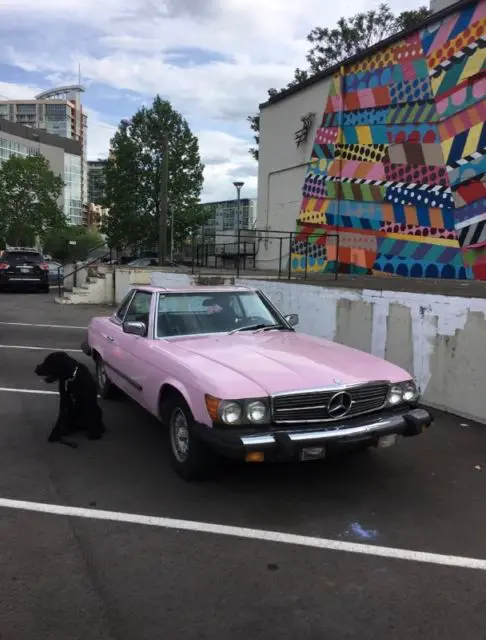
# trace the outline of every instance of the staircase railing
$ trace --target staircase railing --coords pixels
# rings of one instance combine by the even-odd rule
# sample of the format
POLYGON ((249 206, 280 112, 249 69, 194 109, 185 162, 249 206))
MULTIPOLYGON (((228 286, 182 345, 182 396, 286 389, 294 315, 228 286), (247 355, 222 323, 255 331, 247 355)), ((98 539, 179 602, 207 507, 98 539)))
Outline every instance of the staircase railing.
MULTIPOLYGON (((106 253, 95 258, 90 261, 84 262, 68 274, 64 274, 62 278, 60 276, 60 266, 58 269, 58 293, 60 298, 64 289, 64 284, 67 278, 73 277, 73 288, 77 286, 77 274, 81 271, 93 265, 102 261, 108 257, 111 264, 113 257, 113 249, 110 248, 109 252, 106 253)), ((101 247, 96 247, 90 251, 92 251, 101 247)))

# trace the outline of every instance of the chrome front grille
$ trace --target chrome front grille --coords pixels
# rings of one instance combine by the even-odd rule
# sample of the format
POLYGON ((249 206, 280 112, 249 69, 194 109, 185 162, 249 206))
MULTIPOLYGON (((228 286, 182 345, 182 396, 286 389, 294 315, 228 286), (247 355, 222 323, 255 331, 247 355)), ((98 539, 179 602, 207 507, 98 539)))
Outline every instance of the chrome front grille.
POLYGON ((370 384, 340 389, 304 392, 279 395, 272 397, 273 417, 275 423, 330 422, 345 419, 380 409, 384 406, 389 388, 388 382, 378 382, 370 384), (329 403, 334 396, 342 390, 351 396, 351 406, 344 416, 334 417, 329 414, 328 409, 329 403))

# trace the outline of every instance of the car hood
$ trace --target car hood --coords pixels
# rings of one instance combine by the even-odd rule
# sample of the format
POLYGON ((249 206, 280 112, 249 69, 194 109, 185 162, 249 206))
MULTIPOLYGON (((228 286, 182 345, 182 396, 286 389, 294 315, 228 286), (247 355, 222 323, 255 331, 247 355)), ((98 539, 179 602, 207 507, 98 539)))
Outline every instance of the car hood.
POLYGON ((202 376, 221 372, 222 377, 225 369, 235 375, 228 375, 228 380, 235 381, 242 376, 257 385, 268 395, 295 390, 363 383, 381 380, 397 382, 411 378, 406 371, 386 361, 361 351, 333 342, 294 332, 257 332, 215 336, 185 337, 171 341, 184 359, 184 351, 193 364, 197 364, 202 376))

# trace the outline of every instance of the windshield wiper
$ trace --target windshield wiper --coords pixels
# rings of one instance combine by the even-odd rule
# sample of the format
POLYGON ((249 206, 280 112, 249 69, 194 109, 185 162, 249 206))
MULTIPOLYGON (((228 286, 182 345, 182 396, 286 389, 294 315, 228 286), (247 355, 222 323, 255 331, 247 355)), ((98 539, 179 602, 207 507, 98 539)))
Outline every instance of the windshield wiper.
POLYGON ((239 332, 246 331, 258 331, 279 330, 292 331, 294 330, 279 324, 269 325, 261 323, 258 324, 242 326, 229 332, 229 335, 239 332))

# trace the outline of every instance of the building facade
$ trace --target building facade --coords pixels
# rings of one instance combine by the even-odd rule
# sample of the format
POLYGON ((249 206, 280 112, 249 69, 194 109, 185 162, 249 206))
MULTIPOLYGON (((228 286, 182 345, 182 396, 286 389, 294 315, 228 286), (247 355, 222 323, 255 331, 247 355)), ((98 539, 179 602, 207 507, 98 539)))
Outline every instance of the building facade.
MULTIPOLYGON (((208 213, 208 219, 202 229, 202 235, 217 235, 223 232, 232 232, 237 233, 238 227, 238 200, 233 200, 205 203, 200 206, 208 213)), ((256 226, 257 212, 257 199, 243 198, 240 201, 240 230, 247 230, 252 229, 256 226)))
POLYGON ((87 222, 88 226, 97 228, 101 230, 108 214, 109 210, 101 205, 92 203, 89 203, 86 208, 87 210, 87 222))
POLYGON ((83 212, 81 179, 82 169, 82 147, 80 141, 59 137, 31 127, 22 125, 0 118, 0 164, 13 155, 27 156, 36 155, 42 155, 48 160, 51 170, 62 178, 65 184, 64 190, 59 200, 59 205, 62 209, 69 224, 81 225, 87 223, 83 212))
MULTIPOLYGON (((418 30, 401 33, 335 68, 283 93, 261 106, 258 202, 259 219, 269 232, 277 229, 292 232, 285 254, 295 272, 336 272, 396 276, 486 280, 486 113, 485 56, 486 0, 462 0, 428 18, 418 30)), ((259 258, 260 267, 274 268, 278 248, 270 233, 262 242, 259 258)))
POLYGON ((88 161, 88 203, 91 204, 99 205, 103 204, 105 192, 105 173, 106 161, 102 160, 95 161, 88 161))
POLYGON ((81 103, 81 94, 85 90, 80 84, 55 88, 38 94, 33 100, 0 100, 0 117, 21 125, 35 128, 42 131, 80 142, 82 150, 81 163, 81 175, 82 203, 88 202, 87 153, 87 132, 88 120, 81 103))

